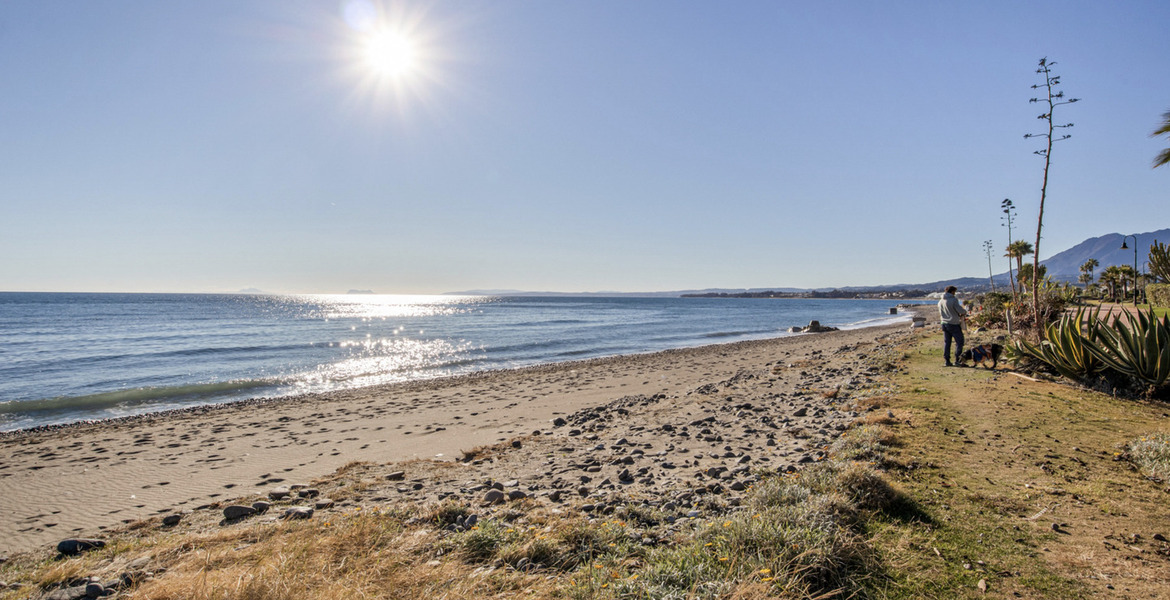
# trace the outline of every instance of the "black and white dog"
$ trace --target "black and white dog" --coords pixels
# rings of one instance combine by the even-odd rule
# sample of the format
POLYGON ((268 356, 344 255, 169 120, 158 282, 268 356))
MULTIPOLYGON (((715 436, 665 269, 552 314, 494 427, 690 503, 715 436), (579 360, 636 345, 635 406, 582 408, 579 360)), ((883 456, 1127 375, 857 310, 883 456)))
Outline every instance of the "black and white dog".
POLYGON ((985 368, 994 369, 1003 351, 1003 346, 995 343, 979 345, 964 351, 959 358, 957 362, 960 366, 965 366, 967 362, 971 361, 971 366, 982 364, 985 368))

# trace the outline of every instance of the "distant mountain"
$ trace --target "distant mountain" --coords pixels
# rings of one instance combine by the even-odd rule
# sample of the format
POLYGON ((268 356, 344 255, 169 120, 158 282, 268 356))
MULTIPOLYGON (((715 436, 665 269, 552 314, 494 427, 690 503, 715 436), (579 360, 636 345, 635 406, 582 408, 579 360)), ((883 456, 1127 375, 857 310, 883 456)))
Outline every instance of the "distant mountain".
MULTIPOLYGON (((558 297, 571 296, 612 297, 668 297, 708 295, 748 295, 771 291, 792 294, 840 292, 852 292, 860 295, 913 290, 921 290, 927 292, 941 291, 951 284, 966 292, 978 292, 991 288, 987 277, 963 277, 954 279, 923 283, 874 286, 806 289, 787 287, 742 288, 738 289, 714 288, 660 292, 623 293, 619 292, 590 292, 574 293, 552 292, 535 292, 515 290, 477 290, 448 293, 466 295, 528 296, 558 297)), ((1093 257, 1100 263, 1094 273, 1097 277, 1107 266, 1134 265, 1134 238, 1118 233, 1113 233, 1088 239, 1041 262, 1047 269, 1047 275, 1058 281, 1077 282, 1080 275, 1080 266, 1093 257), (1127 249, 1121 250, 1123 238, 1127 244, 1127 249)), ((1170 244, 1170 228, 1136 234, 1137 261, 1139 270, 1146 273, 1149 247, 1156 241, 1170 244)), ((1006 289, 1009 284, 1008 272, 1004 272, 993 276, 995 285, 1006 289)))
POLYGON ((1148 272, 1146 264, 1150 247, 1155 240, 1165 243, 1170 243, 1170 228, 1157 231, 1135 234, 1137 242, 1131 237, 1116 233, 1089 239, 1069 249, 1059 253, 1040 263, 1047 266, 1047 274, 1056 280, 1076 282, 1080 274, 1079 267, 1091 258, 1097 259, 1101 265, 1094 271, 1097 276, 1104 268, 1111 266, 1134 265, 1135 257, 1134 251, 1136 245, 1137 255, 1137 265, 1140 272, 1148 272), (1124 240, 1128 248, 1121 249, 1124 240))

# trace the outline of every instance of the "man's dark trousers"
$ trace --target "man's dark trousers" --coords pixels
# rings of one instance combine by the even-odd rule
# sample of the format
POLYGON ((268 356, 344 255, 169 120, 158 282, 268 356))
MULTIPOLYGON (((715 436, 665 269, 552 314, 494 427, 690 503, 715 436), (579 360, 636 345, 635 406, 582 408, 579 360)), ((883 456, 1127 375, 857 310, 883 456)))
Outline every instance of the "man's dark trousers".
POLYGON ((963 335, 961 324, 949 324, 943 323, 942 327, 944 334, 944 359, 947 366, 952 364, 950 353, 953 339, 955 345, 954 362, 957 363, 963 351, 964 343, 964 333, 963 335))

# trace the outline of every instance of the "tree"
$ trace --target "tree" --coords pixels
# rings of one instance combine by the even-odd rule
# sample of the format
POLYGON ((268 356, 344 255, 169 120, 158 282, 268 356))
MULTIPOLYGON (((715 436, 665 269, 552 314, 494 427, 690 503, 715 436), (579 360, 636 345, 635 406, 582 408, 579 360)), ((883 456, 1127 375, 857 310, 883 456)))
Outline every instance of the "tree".
MULTIPOLYGON (((1150 137, 1156 137, 1162 135, 1170 136, 1170 110, 1162 115, 1163 121, 1157 130, 1151 133, 1150 137)), ((1156 168, 1170 163, 1170 148, 1166 148, 1159 153, 1154 160, 1153 167, 1156 168)))
MULTIPOLYGON (((1012 242, 1012 226, 1016 213, 1013 201, 1005 198, 1001 203, 1001 207, 1004 214, 1001 218, 1008 229, 1008 234, 1009 246, 1012 242)), ((1017 289, 1012 268, 1012 263, 1010 259, 1010 255, 1005 254, 1009 259, 1008 263, 1009 267, 1009 282, 1013 296, 1013 306, 1017 301, 1017 289)))
POLYGON ((1087 276, 1087 280, 1082 280, 1082 282, 1087 284, 1092 283, 1094 271, 1100 264, 1098 260, 1094 258, 1090 258, 1085 263, 1081 265, 1080 270, 1083 278, 1087 276))
POLYGON ((1150 274, 1156 278, 1157 282, 1162 283, 1170 283, 1170 252, 1165 244, 1160 244, 1156 239, 1151 247, 1148 255, 1149 261, 1149 267, 1150 274))
POLYGON ((991 260, 993 245, 993 243, 990 239, 983 242, 983 248, 987 256, 989 268, 989 282, 992 292, 995 292, 995 287, 991 260))
MULTIPOLYGON (((1032 286, 1034 282, 1033 276, 1034 268, 1034 264, 1023 264, 1019 272, 1019 279, 1022 285, 1032 286)), ((1042 281, 1045 279, 1047 265, 1039 265, 1039 280, 1042 281)))
POLYGON ((1130 284, 1132 281, 1135 295, 1138 291, 1137 284, 1137 272, 1131 265, 1123 265, 1118 267, 1119 278, 1122 289, 1122 299, 1128 298, 1130 284))
MULTIPOLYGON (((1039 89, 1043 87, 1046 91, 1046 98, 1031 98, 1030 103, 1047 102, 1048 111, 1037 117, 1047 123, 1047 133, 1033 134, 1025 134, 1025 139, 1039 137, 1047 139, 1045 149, 1033 152, 1045 158, 1044 171, 1033 258, 1033 269, 1039 273, 1039 255, 1047 188, 1051 163, 1051 156, 1054 142, 1068 139, 1072 135, 1062 134, 1060 138, 1055 138, 1055 129, 1071 128, 1073 123, 1054 125, 1053 116, 1056 106, 1078 102, 1076 98, 1065 100, 1063 91, 1056 91, 1056 87, 1060 85, 1060 76, 1052 74, 1051 67, 1055 65, 1055 61, 1049 62, 1046 57, 1040 59, 1037 74, 1043 75, 1044 84, 1033 84, 1031 89, 1039 89)), ((1033 312, 1036 317, 1035 325, 1038 335, 1044 325, 1039 319, 1040 313, 1038 287, 1040 277, 1032 280, 1033 312)))
POLYGON ((1104 269, 1100 277, 1101 282, 1108 286, 1109 292, 1109 296, 1112 301, 1117 301, 1117 290, 1121 282, 1122 275, 1118 266, 1114 265, 1104 269))
POLYGON ((1021 292, 1023 287, 1023 276, 1019 274, 1022 269, 1022 265, 1023 258, 1033 253, 1033 248, 1031 243, 1023 240, 1018 240, 1011 243, 1007 248, 1007 252, 1005 256, 1015 259, 1016 263, 1017 280, 1020 284, 1021 292))

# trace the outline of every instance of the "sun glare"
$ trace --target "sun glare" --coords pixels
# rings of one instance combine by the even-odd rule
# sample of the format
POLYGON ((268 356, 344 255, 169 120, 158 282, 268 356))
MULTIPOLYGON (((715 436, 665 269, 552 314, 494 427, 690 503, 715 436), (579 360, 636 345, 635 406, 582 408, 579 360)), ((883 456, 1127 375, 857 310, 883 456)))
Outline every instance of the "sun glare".
POLYGON ((416 45, 408 38, 394 31, 384 30, 371 33, 365 44, 365 58, 367 66, 378 75, 396 78, 403 77, 416 69, 418 59, 416 45))

